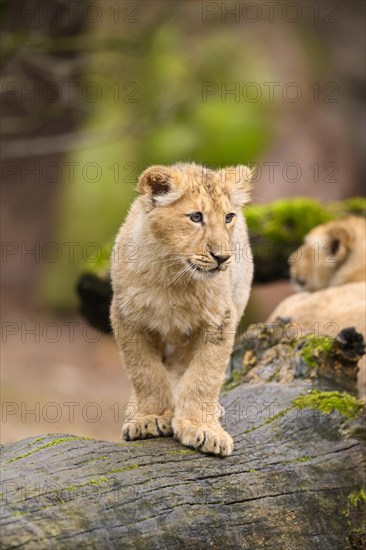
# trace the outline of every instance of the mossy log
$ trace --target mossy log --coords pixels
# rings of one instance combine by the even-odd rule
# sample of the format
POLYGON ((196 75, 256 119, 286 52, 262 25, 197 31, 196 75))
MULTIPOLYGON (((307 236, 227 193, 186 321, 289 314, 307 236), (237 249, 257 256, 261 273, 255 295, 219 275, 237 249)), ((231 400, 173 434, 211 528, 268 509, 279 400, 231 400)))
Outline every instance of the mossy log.
MULTIPOLYGON (((289 364, 287 375, 276 381, 264 382, 259 370, 248 383, 228 381, 222 400, 226 410, 223 424, 233 436, 235 444, 234 454, 225 459, 205 455, 184 447, 172 438, 151 439, 127 443, 98 441, 65 434, 49 434, 6 445, 2 448, 2 548, 73 549, 77 548, 100 549, 108 548, 185 549, 189 548, 315 550, 360 549, 365 547, 364 517, 366 504, 366 494, 363 488, 366 451, 366 430, 362 404, 353 395, 332 390, 329 378, 325 392, 321 381, 300 368, 289 377, 289 372, 297 364, 287 348, 282 360, 289 364)), ((356 355, 362 351, 356 340, 343 335, 338 340, 338 350, 348 347, 340 341, 345 338, 357 351, 347 355, 343 365, 342 354, 328 353, 327 370, 333 364, 339 374, 337 384, 355 367, 356 355)), ((306 358, 321 357, 322 352, 307 350, 306 358)), ((262 349, 256 351, 259 364, 267 352, 262 349)), ((235 362, 240 362, 238 347, 235 362)))
POLYGON ((355 396, 357 392, 357 382, 358 362, 365 353, 365 343, 363 335, 357 332, 353 326, 342 330, 333 338, 329 336, 313 334, 315 332, 303 333, 298 324, 290 319, 278 318, 273 322, 257 323, 249 326, 245 333, 238 339, 232 354, 229 369, 229 377, 225 383, 225 388, 231 388, 240 383, 265 382, 291 382, 297 379, 308 379, 313 381, 313 386, 328 389, 346 390, 355 396))
MULTIPOLYGON (((366 201, 362 198, 354 198, 341 202, 324 205, 312 199, 304 198, 298 198, 289 200, 280 200, 267 205, 253 205, 244 210, 248 225, 255 266, 254 277, 256 283, 264 283, 288 278, 288 266, 287 261, 290 254, 301 245, 304 236, 314 227, 335 218, 349 214, 366 216, 366 201)), ((109 317, 109 307, 112 295, 111 283, 108 271, 110 261, 111 245, 105 245, 98 261, 85 267, 85 271, 80 277, 77 284, 77 290, 81 303, 80 309, 82 314, 91 325, 104 332, 111 332, 109 317)))

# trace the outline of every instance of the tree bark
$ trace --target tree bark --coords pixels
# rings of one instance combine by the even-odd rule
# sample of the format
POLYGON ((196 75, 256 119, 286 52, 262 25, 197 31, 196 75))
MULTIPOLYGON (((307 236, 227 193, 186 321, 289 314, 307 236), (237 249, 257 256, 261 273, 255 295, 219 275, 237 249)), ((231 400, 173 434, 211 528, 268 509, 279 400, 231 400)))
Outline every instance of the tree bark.
MULTIPOLYGON (((363 492, 366 430, 361 404, 349 394, 325 391, 316 395, 331 408, 315 407, 305 400, 314 393, 314 380, 322 390, 323 359, 317 347, 315 354, 319 360, 319 378, 298 368, 290 381, 287 374, 267 383, 260 379, 261 365, 268 366, 268 340, 263 349, 256 348, 255 375, 248 379, 248 348, 242 350, 242 372, 248 381, 234 387, 233 377, 227 381, 222 400, 226 409, 223 424, 234 437, 235 447, 233 455, 225 459, 208 456, 184 447, 171 437, 124 443, 91 440, 68 434, 50 434, 5 445, 2 451, 2 548, 73 549, 136 548, 161 549, 183 548, 264 549, 278 548, 292 550, 364 548, 365 532, 362 522, 366 497, 363 492)), ((325 362, 329 365, 336 349, 350 349, 348 334, 339 338, 325 362)), ((345 378, 357 356, 352 360, 346 353, 348 366, 342 370, 345 378)), ((236 351, 234 371, 239 372, 239 346, 236 351)), ((283 356, 287 362, 290 356, 287 348, 283 356)), ((290 363, 296 371, 299 360, 290 363)), ((282 350, 276 349, 277 363, 282 350)), ((340 353, 334 365, 342 361, 340 353)))

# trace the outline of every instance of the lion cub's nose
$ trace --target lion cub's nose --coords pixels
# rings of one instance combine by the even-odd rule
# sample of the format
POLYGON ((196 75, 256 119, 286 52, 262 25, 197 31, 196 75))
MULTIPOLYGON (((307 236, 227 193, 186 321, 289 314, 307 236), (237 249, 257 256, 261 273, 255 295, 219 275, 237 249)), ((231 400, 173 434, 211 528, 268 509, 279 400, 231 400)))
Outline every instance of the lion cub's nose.
POLYGON ((211 250, 210 252, 211 256, 218 262, 218 265, 220 265, 230 259, 231 255, 225 255, 227 256, 214 254, 211 250))

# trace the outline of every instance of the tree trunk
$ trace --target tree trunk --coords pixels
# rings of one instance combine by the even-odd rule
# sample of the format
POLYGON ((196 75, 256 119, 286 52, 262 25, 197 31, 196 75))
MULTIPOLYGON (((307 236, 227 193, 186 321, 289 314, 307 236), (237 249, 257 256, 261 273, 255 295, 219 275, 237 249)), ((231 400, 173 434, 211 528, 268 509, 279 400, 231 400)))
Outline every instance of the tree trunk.
POLYGON ((222 423, 234 437, 235 447, 233 455, 225 459, 208 456, 184 447, 171 437, 126 443, 98 441, 65 434, 49 434, 6 445, 3 449, 2 502, 2 548, 73 549, 137 548, 162 549, 185 548, 327 550, 365 547, 365 531, 362 524, 366 498, 363 492, 366 430, 360 402, 349 394, 329 391, 329 376, 325 376, 327 391, 323 391, 322 375, 334 365, 338 385, 342 376, 354 381, 355 364, 362 347, 355 334, 344 331, 325 352, 316 347, 312 357, 308 345, 290 345, 296 360, 292 360, 286 342, 274 354, 278 365, 282 358, 284 369, 280 374, 276 368, 276 381, 268 381, 268 340, 258 336, 255 351, 252 345, 242 345, 242 369, 238 369, 240 344, 236 349, 234 375, 227 381, 222 400, 227 411, 222 423), (305 359, 317 357, 317 367, 309 372, 300 367, 299 350, 306 348, 305 359), (256 360, 251 362, 247 351, 254 351, 256 360), (252 366, 256 374, 247 377, 252 366), (261 369, 267 372, 261 380, 261 369), (264 342, 261 350, 258 341, 264 342))

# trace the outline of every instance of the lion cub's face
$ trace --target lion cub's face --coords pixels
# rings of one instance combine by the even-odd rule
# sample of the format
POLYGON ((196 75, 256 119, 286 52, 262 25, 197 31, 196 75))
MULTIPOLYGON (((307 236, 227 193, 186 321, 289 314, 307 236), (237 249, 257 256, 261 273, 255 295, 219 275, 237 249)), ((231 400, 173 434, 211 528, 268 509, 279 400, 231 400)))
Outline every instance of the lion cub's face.
POLYGON ((234 252, 233 233, 240 207, 249 200, 250 170, 246 167, 227 168, 223 170, 213 171, 194 164, 178 164, 170 167, 154 166, 146 170, 140 177, 138 188, 142 196, 146 217, 146 221, 159 249, 159 256, 162 252, 172 270, 190 273, 192 278, 201 279, 214 276, 228 268, 234 252))
POLYGON ((348 231, 341 222, 337 220, 318 226, 306 235, 303 245, 296 250, 289 258, 290 274, 292 280, 297 290, 315 291, 328 287, 332 279, 339 268, 348 256, 351 236, 348 231))

